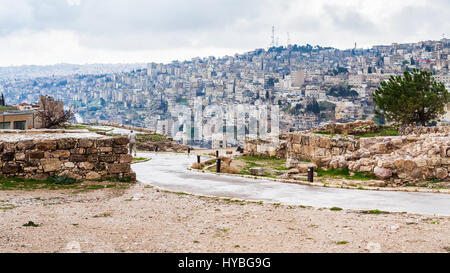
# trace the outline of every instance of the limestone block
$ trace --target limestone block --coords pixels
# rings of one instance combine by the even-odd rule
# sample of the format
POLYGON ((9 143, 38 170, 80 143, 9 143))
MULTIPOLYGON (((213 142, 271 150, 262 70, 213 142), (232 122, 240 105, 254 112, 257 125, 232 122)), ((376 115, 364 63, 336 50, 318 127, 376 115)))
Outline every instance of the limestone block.
POLYGON ((93 147, 94 143, 94 140, 86 138, 81 138, 78 142, 78 147, 81 148, 88 148, 93 147))
POLYGON ((436 168, 435 170, 435 174, 436 178, 443 180, 444 179, 448 177, 448 170, 445 168, 436 168))
POLYGON ((121 154, 119 158, 119 162, 122 163, 129 163, 131 162, 133 157, 131 156, 133 155, 127 154, 121 154))
POLYGON ((90 170, 94 168, 95 165, 93 163, 87 162, 81 162, 80 164, 79 162, 79 167, 82 169, 90 170))
POLYGON ((129 143, 129 139, 127 137, 123 136, 117 136, 119 137, 114 137, 114 144, 119 145, 125 145, 129 143))
POLYGON ((92 171, 88 173, 87 173, 85 177, 88 180, 96 180, 101 179, 102 176, 99 173, 92 171))
POLYGON ((379 178, 383 179, 387 179, 391 177, 392 175, 392 171, 389 169, 385 168, 375 167, 374 170, 374 174, 379 178))
POLYGON ((34 142, 36 142, 35 146, 37 150, 48 151, 52 151, 57 149, 57 145, 55 140, 41 140, 37 141, 34 142))
POLYGON ((125 173, 130 171, 130 164, 126 163, 115 163, 111 164, 108 164, 108 173, 111 174, 125 173))
POLYGON ((252 167, 254 168, 250 168, 249 171, 252 175, 263 176, 265 175, 265 171, 264 168, 260 167, 252 167))
POLYGON ((67 150, 75 148, 77 141, 76 143, 76 139, 72 138, 62 138, 64 139, 59 139, 56 141, 57 145, 57 149, 62 150, 67 150))
POLYGON ((44 172, 48 172, 57 171, 61 169, 61 162, 59 159, 55 158, 42 158, 40 161, 42 165, 44 172))

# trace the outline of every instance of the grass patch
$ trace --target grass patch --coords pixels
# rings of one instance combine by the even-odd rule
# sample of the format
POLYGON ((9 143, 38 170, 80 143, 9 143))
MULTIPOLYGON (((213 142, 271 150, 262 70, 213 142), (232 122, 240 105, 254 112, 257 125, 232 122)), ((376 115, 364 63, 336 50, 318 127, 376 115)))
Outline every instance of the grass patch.
POLYGON ((128 184, 135 183, 129 178, 106 178, 101 180, 93 181, 77 181, 73 179, 66 176, 58 176, 54 177, 49 177, 48 179, 44 180, 27 179, 20 177, 0 177, 0 190, 31 190, 42 189, 57 190, 66 189, 89 190, 106 188, 113 188, 127 186, 128 188, 128 184))
POLYGON ((373 210, 368 210, 362 211, 362 213, 367 214, 390 214, 390 212, 385 211, 381 211, 377 209, 373 210))
POLYGON ((36 224, 32 221, 29 221, 29 222, 22 225, 22 226, 27 227, 38 227, 39 225, 40 224, 36 224))
POLYGON ((137 139, 140 140, 148 140, 156 142, 166 141, 167 140, 165 136, 157 134, 148 135, 144 134, 137 134, 137 139))
POLYGON ((338 245, 348 244, 348 241, 347 241, 343 240, 345 241, 339 241, 335 243, 338 245))
POLYGON ((342 168, 336 169, 330 168, 326 170, 322 169, 323 168, 319 168, 316 170, 318 177, 320 177, 343 178, 349 180, 373 180, 377 179, 377 177, 370 173, 356 171, 352 176, 347 168, 342 168))
POLYGON ((245 168, 244 166, 238 174, 245 175, 252 175, 249 171, 250 168, 259 167, 263 167, 266 173, 263 177, 276 178, 275 170, 289 170, 285 166, 286 160, 282 159, 272 156, 262 156, 254 155, 252 156, 240 156, 236 157, 236 160, 240 160, 245 162, 245 168))
POLYGON ((64 129, 73 130, 86 129, 91 132, 108 132, 114 130, 112 129, 96 129, 91 127, 87 125, 79 124, 75 125, 64 125, 57 128, 60 129, 64 129))
POLYGON ((359 135, 355 135, 356 137, 363 138, 375 137, 382 136, 398 136, 398 130, 392 129, 382 129, 381 131, 373 133, 367 133, 359 135))
POLYGON ((107 217, 111 217, 112 216, 111 213, 103 213, 101 214, 92 216, 95 218, 107 217))
POLYGON ((338 207, 337 207, 333 207, 329 209, 332 211, 340 211, 343 209, 338 207))
POLYGON ((429 178, 425 180, 428 182, 433 183, 437 183, 441 182, 439 179, 435 178, 429 178))

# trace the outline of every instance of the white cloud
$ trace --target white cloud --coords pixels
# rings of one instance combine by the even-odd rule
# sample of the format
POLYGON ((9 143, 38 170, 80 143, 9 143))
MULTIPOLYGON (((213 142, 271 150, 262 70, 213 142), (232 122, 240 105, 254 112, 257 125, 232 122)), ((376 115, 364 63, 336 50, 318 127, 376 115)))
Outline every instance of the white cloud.
POLYGON ((81 4, 81 0, 67 0, 67 4, 70 6, 79 6, 81 4))
POLYGON ((80 63, 91 62, 136 62, 181 60, 198 55, 203 56, 211 55, 220 56, 257 48, 267 47, 270 43, 271 26, 275 25, 280 45, 285 45, 288 31, 292 43, 352 48, 355 41, 360 46, 367 47, 377 44, 389 44, 393 42, 412 42, 421 40, 438 39, 450 28, 450 2, 446 0, 404 0, 400 1, 384 0, 371 1, 367 0, 320 0, 316 1, 296 0, 277 1, 273 0, 172 0, 158 1, 136 0, 100 0, 92 1, 70 0, 1 0, 0 8, 0 65, 17 64, 47 64, 63 62, 80 63))

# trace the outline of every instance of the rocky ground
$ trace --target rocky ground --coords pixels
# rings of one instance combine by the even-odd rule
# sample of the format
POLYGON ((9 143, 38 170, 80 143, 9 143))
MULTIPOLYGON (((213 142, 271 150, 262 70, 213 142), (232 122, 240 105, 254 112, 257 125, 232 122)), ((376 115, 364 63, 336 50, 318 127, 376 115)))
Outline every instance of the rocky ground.
POLYGON ((0 191, 0 252, 450 252, 450 217, 440 217, 423 215, 391 213, 369 214, 356 211, 336 210, 239 201, 187 195, 183 193, 171 193, 138 183, 129 189, 108 188, 78 193, 66 190, 0 191), (22 226, 30 221, 39 226, 22 226))

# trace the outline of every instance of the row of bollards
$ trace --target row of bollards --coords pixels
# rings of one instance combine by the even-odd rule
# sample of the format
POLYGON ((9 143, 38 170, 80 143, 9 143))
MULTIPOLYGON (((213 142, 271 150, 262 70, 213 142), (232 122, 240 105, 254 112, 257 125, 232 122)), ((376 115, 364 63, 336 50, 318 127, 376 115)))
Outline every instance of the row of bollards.
POLYGON ((220 160, 219 156, 219 152, 220 151, 216 150, 216 173, 220 173, 221 158, 220 160))
MULTIPOLYGON (((219 157, 219 152, 220 151, 216 150, 216 173, 220 173, 221 161, 221 160, 219 157)), ((314 180, 314 169, 313 167, 309 167, 307 171, 308 177, 308 182, 313 182, 314 180)), ((200 155, 197 155, 197 163, 201 164, 201 159, 200 155)), ((190 150, 188 147, 188 153, 189 155, 190 150)))
MULTIPOLYGON (((216 172, 219 173, 220 173, 221 159, 219 157, 219 152, 220 151, 216 150, 216 172)), ((197 163, 200 164, 201 162, 201 156, 199 155, 197 155, 197 163)), ((190 152, 190 148, 188 148, 188 156, 190 152)))

